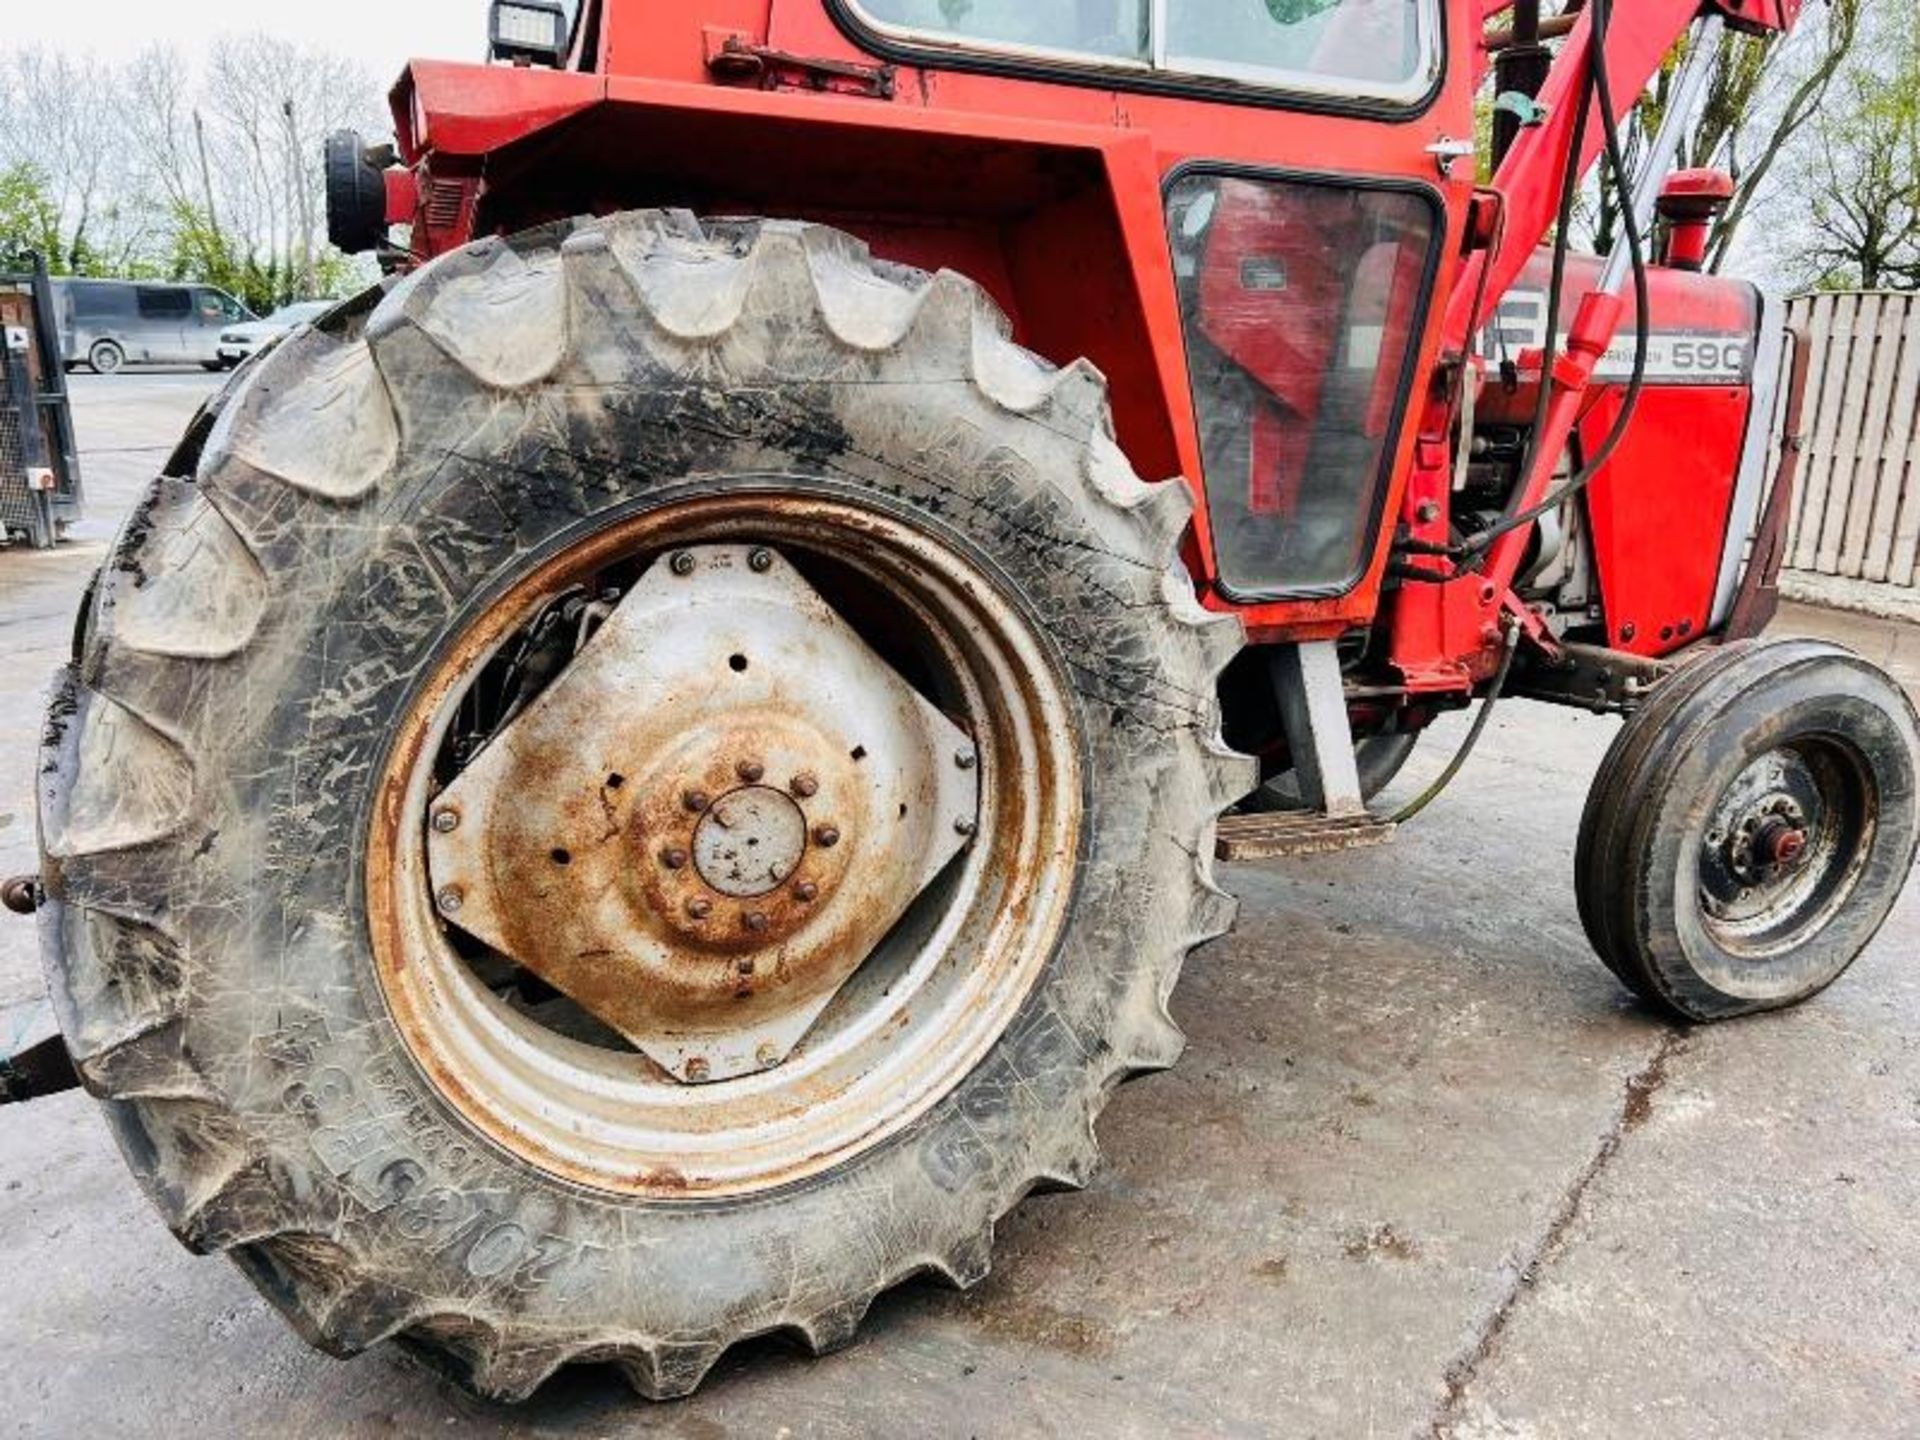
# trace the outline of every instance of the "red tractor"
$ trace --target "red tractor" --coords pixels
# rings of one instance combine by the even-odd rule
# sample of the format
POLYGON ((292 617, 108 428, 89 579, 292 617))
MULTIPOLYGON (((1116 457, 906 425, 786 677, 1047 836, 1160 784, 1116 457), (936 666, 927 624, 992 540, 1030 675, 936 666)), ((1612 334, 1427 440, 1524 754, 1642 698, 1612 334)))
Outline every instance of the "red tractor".
POLYGON ((1778 306, 1749 285, 1696 273, 1721 177, 1668 173, 1726 30, 1785 31, 1799 0, 1594 0, 1548 16, 1527 0, 495 0, 492 64, 415 63, 393 93, 396 146, 337 140, 327 158, 335 239, 383 254, 393 278, 252 361, 197 422, 125 529, 89 603, 46 730, 37 903, 64 1041, 147 1190, 188 1245, 228 1252, 314 1343, 342 1353, 400 1336, 491 1396, 522 1397, 571 1360, 612 1361, 648 1396, 686 1394, 730 1344, 775 1331, 822 1351, 846 1342, 879 1291, 924 1271, 966 1287, 986 1274, 995 1221, 1034 1188, 1082 1185, 1096 1161, 1093 1122, 1117 1082, 1171 1065, 1183 1045, 1166 1005, 1186 953, 1233 921, 1212 862, 1372 844, 1395 825, 1365 808, 1437 717, 1504 694, 1625 715, 1579 836, 1579 906, 1600 957, 1649 1004, 1698 1022, 1799 1002, 1839 976, 1884 921, 1916 856, 1916 714, 1874 667, 1823 643, 1766 643, 1793 457, 1773 469, 1775 396, 1798 381, 1778 306), (1568 254, 1569 212, 1594 165, 1624 199, 1625 241, 1604 261, 1568 254), (1656 70, 1689 34, 1660 138, 1628 176, 1619 131, 1656 70), (1493 183, 1477 183, 1475 100, 1494 73, 1493 183))

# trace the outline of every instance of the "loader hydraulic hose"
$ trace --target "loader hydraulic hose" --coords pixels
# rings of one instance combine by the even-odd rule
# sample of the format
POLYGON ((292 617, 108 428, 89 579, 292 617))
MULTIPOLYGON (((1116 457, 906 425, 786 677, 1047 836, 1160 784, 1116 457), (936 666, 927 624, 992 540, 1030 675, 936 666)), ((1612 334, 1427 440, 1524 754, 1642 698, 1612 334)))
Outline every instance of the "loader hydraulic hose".
POLYGON ((1522 627, 1510 618, 1505 627, 1505 645, 1500 665, 1467 735, 1446 768, 1430 786, 1393 816, 1389 823, 1396 826, 1407 823, 1420 815, 1450 787, 1474 752, 1485 731, 1508 680, 1517 650, 1522 627))

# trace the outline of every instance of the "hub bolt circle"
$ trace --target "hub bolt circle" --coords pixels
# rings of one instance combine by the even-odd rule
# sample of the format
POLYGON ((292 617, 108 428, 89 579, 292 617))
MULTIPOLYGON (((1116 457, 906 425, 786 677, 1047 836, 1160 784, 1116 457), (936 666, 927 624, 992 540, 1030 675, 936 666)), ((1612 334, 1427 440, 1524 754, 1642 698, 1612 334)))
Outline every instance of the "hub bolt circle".
POLYGON ((804 903, 810 903, 816 899, 819 892, 817 884, 810 881, 803 881, 794 886, 794 893, 797 899, 804 903))
POLYGON ((765 914, 757 911, 747 914, 744 921, 745 927, 749 932, 756 934, 764 933, 769 928, 769 919, 765 914))
POLYGON ((736 767, 736 772, 741 779, 749 784, 757 784, 764 776, 765 770, 763 764, 756 760, 741 760, 736 767))
POLYGON ((670 567, 673 574, 684 578, 693 574, 697 563, 695 558, 690 552, 682 551, 674 554, 670 561, 670 567))
POLYGON ((662 865, 669 870, 680 870, 686 866, 690 858, 687 851, 678 847, 669 847, 662 852, 660 858, 662 865))
POLYGON ((793 777, 789 784, 790 791, 796 798, 805 799, 814 797, 818 793, 819 783, 812 775, 803 773, 793 777))
POLYGON ((706 792, 696 789, 685 792, 683 796, 683 807, 691 813, 703 813, 711 806, 711 798, 706 792))
POLYGON ((711 913, 713 908, 712 901, 704 897, 697 897, 688 901, 686 907, 687 914, 695 921, 705 920, 711 913))
POLYGON ((841 837, 838 829, 831 825, 822 825, 815 828, 813 836, 816 843, 823 848, 831 848, 838 844, 841 837))

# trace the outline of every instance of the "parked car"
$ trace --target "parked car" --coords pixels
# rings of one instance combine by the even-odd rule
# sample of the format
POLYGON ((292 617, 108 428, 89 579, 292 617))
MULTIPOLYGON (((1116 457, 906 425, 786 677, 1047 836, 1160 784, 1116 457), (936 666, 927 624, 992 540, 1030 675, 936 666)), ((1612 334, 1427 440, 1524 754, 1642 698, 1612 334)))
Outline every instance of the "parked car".
POLYGON ((292 303, 281 307, 264 318, 228 326, 219 336, 218 357, 226 365, 235 365, 250 357, 268 342, 325 313, 336 302, 322 300, 292 303))
POLYGON ((69 370, 83 363, 99 373, 110 374, 130 363, 198 363, 210 371, 225 368, 219 353, 221 333, 232 325, 258 319, 243 303, 221 289, 204 285, 62 278, 53 282, 64 362, 69 370))

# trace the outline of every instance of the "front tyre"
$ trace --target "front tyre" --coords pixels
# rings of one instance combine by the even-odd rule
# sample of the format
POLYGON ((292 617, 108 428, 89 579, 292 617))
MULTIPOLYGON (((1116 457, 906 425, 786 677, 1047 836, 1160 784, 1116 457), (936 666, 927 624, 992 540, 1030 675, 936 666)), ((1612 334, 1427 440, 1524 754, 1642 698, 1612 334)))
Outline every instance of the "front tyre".
POLYGON ((1582 916, 1596 951, 1625 983, 1648 1002, 1688 1020, 1713 1021, 1796 1004, 1831 984, 1858 957, 1884 923, 1912 869, 1920 830, 1915 778, 1920 765, 1920 725, 1906 693, 1884 673, 1836 645, 1796 640, 1727 647, 1681 671, 1629 720, 1600 771, 1583 816, 1575 868, 1582 916))
POLYGON ((397 1335, 490 1396, 518 1398, 570 1360, 613 1361, 649 1396, 682 1395, 739 1339, 786 1331, 817 1351, 846 1342, 877 1292, 921 1271, 967 1286, 985 1275, 994 1221, 1033 1188, 1081 1184, 1096 1160, 1091 1124, 1118 1079, 1171 1064, 1181 1041, 1164 1008, 1184 955, 1232 918, 1208 871, 1213 820, 1252 780, 1219 740, 1216 678, 1239 644, 1238 623, 1204 616, 1174 558, 1190 507, 1183 486, 1142 484, 1114 445, 1101 379, 1084 363, 1057 372, 1009 342, 1005 320, 973 284, 884 265, 836 231, 641 213, 472 245, 289 339, 238 377, 186 478, 162 479, 125 529, 49 723, 42 807, 48 974, 68 1043, 150 1196, 189 1245, 228 1252, 312 1342, 342 1354, 397 1335))

